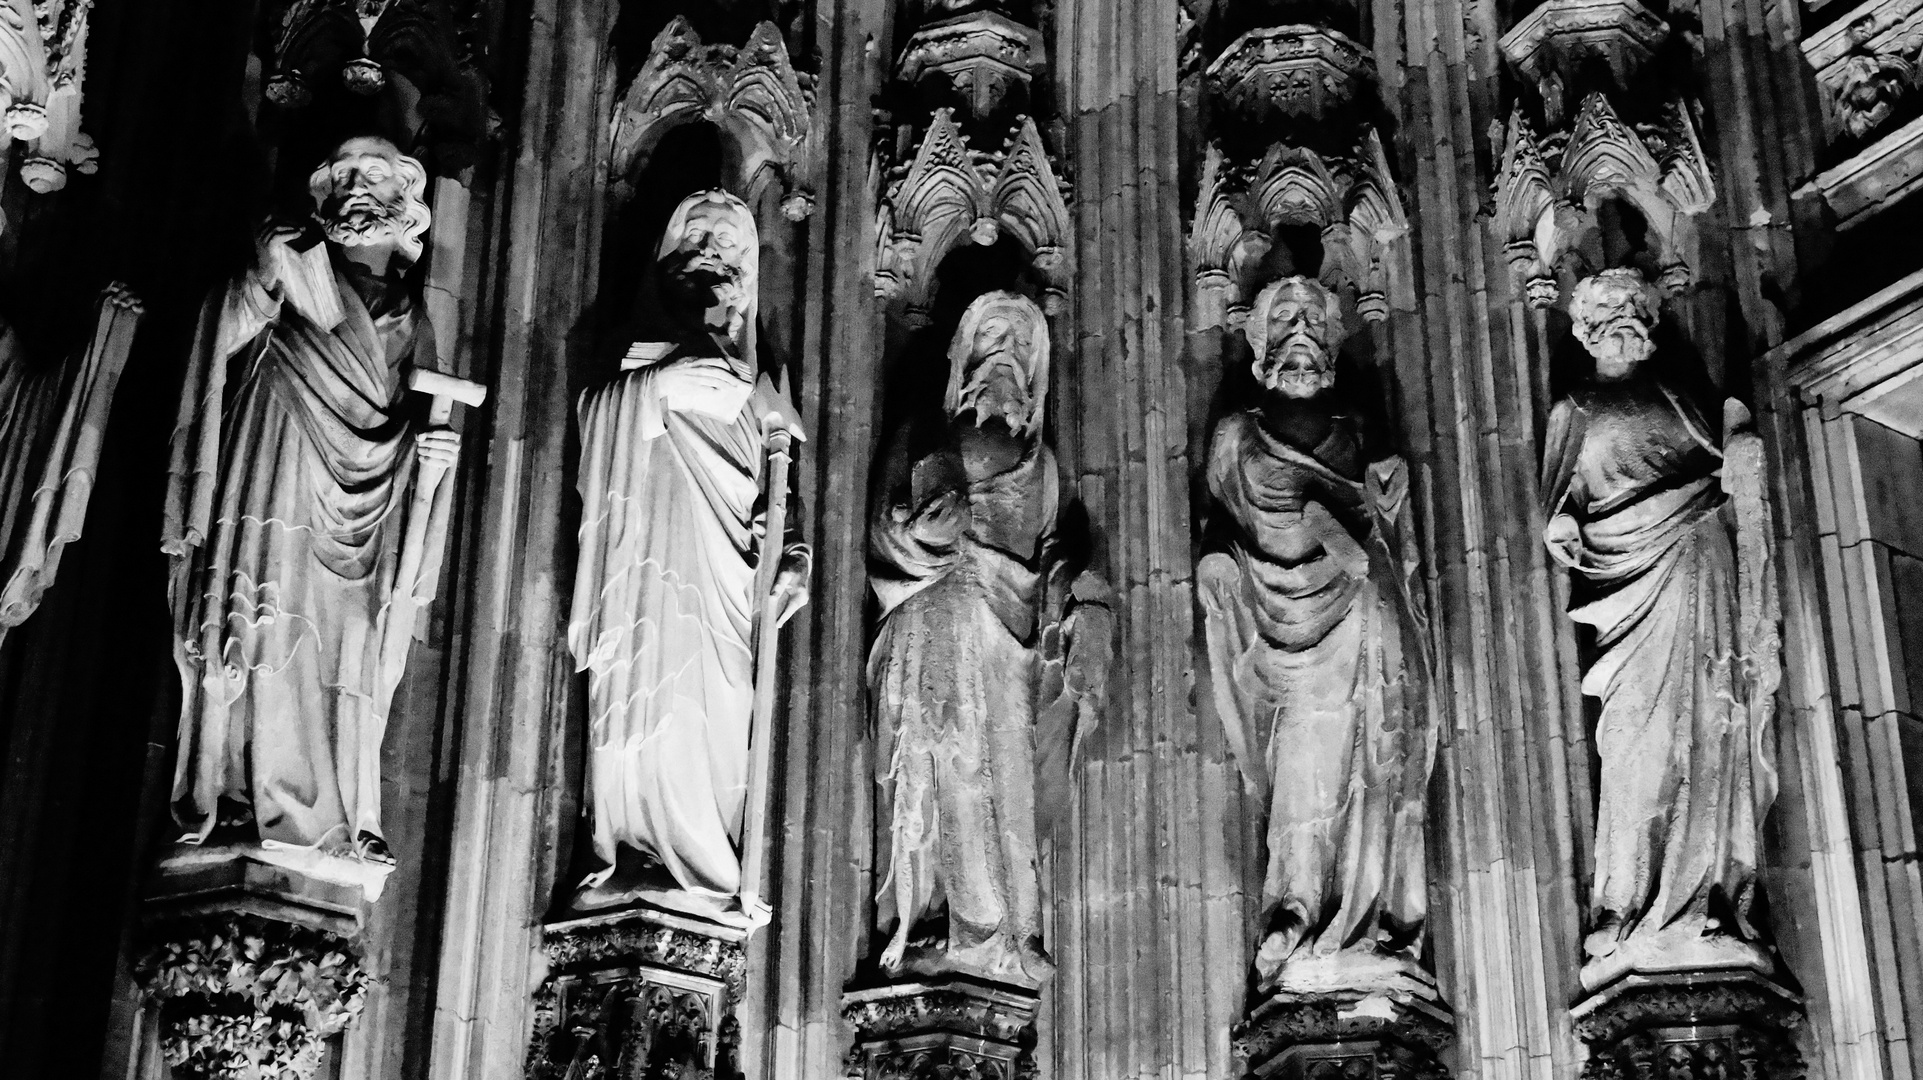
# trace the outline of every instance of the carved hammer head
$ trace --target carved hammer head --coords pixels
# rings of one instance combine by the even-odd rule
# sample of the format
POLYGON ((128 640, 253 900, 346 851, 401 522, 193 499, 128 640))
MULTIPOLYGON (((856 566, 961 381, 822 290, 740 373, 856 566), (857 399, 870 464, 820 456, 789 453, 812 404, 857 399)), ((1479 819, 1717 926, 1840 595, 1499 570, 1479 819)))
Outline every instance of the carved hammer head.
POLYGON ((431 370, 417 368, 409 372, 408 387, 417 392, 430 395, 432 399, 429 416, 430 424, 437 426, 445 425, 451 418, 453 404, 457 401, 471 407, 477 407, 485 401, 488 389, 482 384, 431 370))

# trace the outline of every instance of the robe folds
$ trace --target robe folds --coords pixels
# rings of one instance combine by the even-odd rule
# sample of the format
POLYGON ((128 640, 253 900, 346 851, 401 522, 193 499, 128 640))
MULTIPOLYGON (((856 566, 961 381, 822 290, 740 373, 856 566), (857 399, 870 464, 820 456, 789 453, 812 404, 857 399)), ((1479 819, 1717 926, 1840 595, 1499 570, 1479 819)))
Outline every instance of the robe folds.
POLYGON ((1765 521, 1739 526, 1741 499, 1730 499, 1724 487, 1760 480, 1760 459, 1734 440, 1727 463, 1695 410, 1660 384, 1632 383, 1595 387, 1556 404, 1545 442, 1545 486, 1551 512, 1568 512, 1580 525, 1572 619, 1594 628, 1598 655, 1583 677, 1582 691, 1601 702, 1595 740, 1601 762, 1591 915, 1600 935, 1589 944, 1592 954, 1605 955, 1618 940, 1692 919, 1736 939, 1756 939, 1749 917, 1760 854, 1761 824, 1777 788, 1769 728, 1780 670, 1774 579, 1768 567, 1765 521))
POLYGON ((593 853, 604 865, 583 886, 597 887, 615 875, 619 848, 627 846, 659 862, 682 891, 717 901, 738 894, 754 693, 753 624, 759 598, 753 597, 765 459, 763 416, 793 413, 769 384, 749 382, 687 400, 664 391, 659 375, 672 353, 656 363, 625 370, 611 383, 584 393, 579 404, 582 462, 578 486, 584 505, 568 642, 579 669, 587 671, 591 714, 586 791, 593 853))
MULTIPOLYGON (((415 580, 397 583, 416 461, 416 406, 405 388, 410 367, 432 367, 433 333, 399 282, 355 279, 338 263, 333 270, 341 321, 330 330, 312 321, 283 285, 268 289, 251 273, 204 306, 175 435, 162 548, 176 558, 172 598, 183 698, 172 808, 189 841, 205 840, 217 823, 222 798, 250 807, 262 843, 345 855, 360 832, 381 836, 379 750, 418 611, 432 596, 440 566, 439 530, 432 528, 415 580)), ((452 484, 443 483, 428 513, 444 526, 452 484)))
POLYGON ((1200 589, 1217 708, 1246 777, 1268 798, 1267 938, 1257 956, 1258 973, 1267 981, 1295 955, 1327 956, 1347 950, 1415 955, 1426 915, 1425 832, 1426 788, 1435 748, 1425 616, 1415 578, 1416 562, 1401 462, 1378 463, 1366 479, 1355 479, 1325 462, 1354 441, 1342 418, 1314 455, 1272 436, 1254 411, 1225 417, 1215 432, 1208 465, 1209 488, 1233 525, 1227 548, 1205 558, 1200 589))
POLYGON ((877 890, 878 926, 890 927, 896 954, 912 943, 919 923, 946 911, 947 940, 937 948, 947 966, 1040 980, 1053 968, 1040 948, 1041 918, 1036 832, 1036 699, 1040 659, 1036 645, 1043 552, 1056 520, 1059 491, 1053 452, 1032 436, 1014 461, 990 475, 969 475, 954 447, 944 444, 915 462, 905 461, 912 439, 906 431, 897 440, 896 464, 916 510, 946 491, 961 501, 964 523, 954 535, 931 535, 897 509, 896 491, 880 491, 871 525, 871 581, 881 608, 881 624, 870 654, 867 679, 876 714, 878 823, 888 830, 877 890))

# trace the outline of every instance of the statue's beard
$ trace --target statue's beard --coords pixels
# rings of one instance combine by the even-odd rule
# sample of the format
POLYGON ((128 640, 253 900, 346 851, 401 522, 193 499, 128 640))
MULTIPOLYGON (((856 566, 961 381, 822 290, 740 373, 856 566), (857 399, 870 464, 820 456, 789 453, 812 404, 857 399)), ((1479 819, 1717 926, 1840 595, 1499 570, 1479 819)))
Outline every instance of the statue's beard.
POLYGON ((1299 332, 1291 334, 1271 348, 1265 361, 1257 366, 1256 375, 1266 389, 1291 398, 1310 398, 1323 391, 1330 384, 1326 355, 1320 343, 1311 335, 1299 332))
POLYGON ((956 412, 957 419, 972 415, 977 426, 984 427, 996 420, 1011 433, 1020 434, 1025 430, 1030 410, 1030 402, 1023 374, 1009 355, 999 353, 984 358, 970 375, 959 396, 956 412))
POLYGON ((329 241, 346 247, 369 246, 402 239, 406 216, 404 203, 388 204, 370 196, 358 195, 343 199, 329 216, 324 230, 329 241))
POLYGON ((714 329, 723 329, 721 323, 725 322, 731 333, 735 319, 746 307, 745 274, 740 267, 697 253, 691 253, 669 263, 664 270, 668 289, 689 310, 699 314, 714 329), (725 317, 717 318, 724 311, 725 317))
POLYGON ((1630 372, 1653 352, 1653 345, 1641 320, 1632 315, 1625 315, 1609 320, 1593 338, 1593 351, 1600 369, 1606 374, 1624 375, 1630 372))

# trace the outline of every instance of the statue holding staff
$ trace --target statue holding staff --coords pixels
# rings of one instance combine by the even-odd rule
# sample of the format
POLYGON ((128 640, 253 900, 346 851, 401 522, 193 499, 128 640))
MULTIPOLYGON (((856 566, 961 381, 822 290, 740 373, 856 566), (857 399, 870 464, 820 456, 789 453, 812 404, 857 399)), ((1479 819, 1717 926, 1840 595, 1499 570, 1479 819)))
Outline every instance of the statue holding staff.
MULTIPOLYGON (((380 820, 380 746, 419 612, 433 597, 439 574, 459 441, 441 413, 432 421, 407 389, 435 368, 434 335, 402 272, 420 256, 429 220, 424 169, 383 138, 344 141, 308 182, 322 235, 312 244, 302 228, 277 228, 262 236, 259 264, 208 299, 195 343, 174 440, 162 546, 176 566, 171 591, 183 698, 172 806, 187 843, 204 842, 220 824, 251 828, 263 845, 390 865, 380 820)), ((438 375, 464 396, 477 403, 479 387, 438 375)))
POLYGON ((673 212, 657 251, 657 302, 671 340, 636 343, 616 380, 585 393, 580 401, 582 526, 568 643, 579 667, 588 672, 590 728, 586 805, 597 868, 585 878, 572 901, 577 910, 604 909, 643 899, 712 916, 762 918, 751 901, 758 883, 744 879, 751 780, 751 721, 772 705, 772 686, 756 686, 757 653, 773 650, 773 631, 806 603, 810 552, 782 535, 764 544, 773 507, 785 503, 787 443, 802 436, 791 403, 757 370, 754 345, 758 250, 756 224, 745 203, 724 191, 688 195, 673 212))

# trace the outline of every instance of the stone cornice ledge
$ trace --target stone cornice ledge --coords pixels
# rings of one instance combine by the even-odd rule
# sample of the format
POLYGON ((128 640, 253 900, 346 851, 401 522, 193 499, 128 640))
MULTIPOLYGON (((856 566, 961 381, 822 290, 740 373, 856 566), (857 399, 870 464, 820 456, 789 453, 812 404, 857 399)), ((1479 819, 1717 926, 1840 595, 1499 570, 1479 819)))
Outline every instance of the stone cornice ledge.
POLYGON ((1763 354, 1765 367, 1782 371, 1788 385, 1806 397, 1856 405, 1896 384, 1891 380, 1916 368, 1923 359, 1923 270, 1909 275, 1763 354))
POLYGON ((1895 130, 1841 164, 1823 171, 1796 191, 1797 197, 1820 196, 1835 214, 1839 231, 1864 223, 1880 209, 1914 192, 1923 176, 1923 116, 1895 130))

